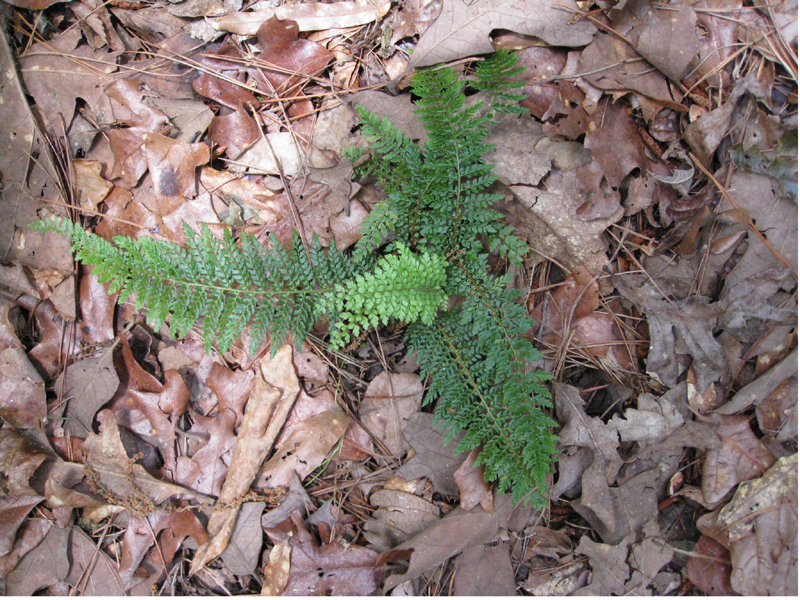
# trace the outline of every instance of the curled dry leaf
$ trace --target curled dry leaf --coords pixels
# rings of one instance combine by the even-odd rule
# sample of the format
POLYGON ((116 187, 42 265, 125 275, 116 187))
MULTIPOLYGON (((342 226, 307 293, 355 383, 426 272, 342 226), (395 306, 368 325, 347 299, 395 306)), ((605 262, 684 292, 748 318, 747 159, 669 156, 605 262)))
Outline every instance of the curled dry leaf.
POLYGON ((480 452, 480 448, 474 448, 469 454, 462 464, 454 473, 454 478, 460 493, 460 506, 465 510, 470 510, 479 503, 486 512, 492 512, 492 496, 491 485, 484 480, 485 466, 476 467, 472 466, 480 452))
POLYGON ((245 408, 245 414, 237 437, 232 460, 218 499, 218 503, 209 520, 208 531, 211 537, 209 542, 199 547, 191 563, 190 573, 195 574, 209 562, 220 555, 227 545, 235 524, 238 512, 235 501, 247 492, 285 422, 299 392, 300 388, 292 363, 292 347, 284 344, 271 360, 264 358, 259 361, 259 372, 245 408))
POLYGON ((244 109, 240 103, 235 111, 226 115, 214 117, 209 127, 208 139, 225 148, 227 157, 232 160, 238 158, 243 151, 259 139, 260 135, 260 128, 254 119, 244 109))

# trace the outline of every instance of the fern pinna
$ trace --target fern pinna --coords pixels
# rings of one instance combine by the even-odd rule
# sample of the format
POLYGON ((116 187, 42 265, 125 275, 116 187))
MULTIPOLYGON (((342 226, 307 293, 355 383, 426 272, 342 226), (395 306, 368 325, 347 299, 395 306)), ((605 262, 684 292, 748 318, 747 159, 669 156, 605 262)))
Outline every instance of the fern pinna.
POLYGON ((546 484, 554 450, 553 422, 541 409, 550 405, 545 373, 531 367, 542 355, 523 336, 533 325, 506 279, 490 272, 487 253, 494 252, 517 264, 528 249, 491 207, 500 197, 486 191, 496 179, 482 157, 489 148, 484 140, 497 113, 521 113, 509 78, 519 73, 514 54, 499 52, 478 64, 468 84, 449 68, 422 70, 411 79, 420 118, 429 137, 420 148, 389 121, 359 108, 363 131, 371 145, 371 162, 387 192, 387 199, 375 207, 362 224, 362 236, 351 254, 322 248, 317 240, 306 250, 297 235, 289 250, 275 240, 266 247, 245 233, 237 242, 228 230, 220 240, 204 227, 199 234, 186 227, 187 247, 145 238, 117 237, 110 243, 65 220, 42 222, 40 228, 57 230, 71 238, 78 259, 95 266, 94 272, 124 299, 134 294, 138 305, 146 305, 155 328, 168 321, 173 335, 183 335, 201 319, 206 343, 225 351, 248 324, 251 329, 251 354, 267 336, 277 340, 290 332, 300 343, 321 316, 329 318, 329 347, 339 350, 367 329, 399 320, 408 324, 406 337, 410 350, 417 352, 423 376, 431 381, 425 402, 436 402, 436 417, 452 437, 465 428, 459 451, 480 448, 477 464, 485 466, 486 480, 497 480, 501 491, 511 490, 514 500, 540 506, 546 502, 546 484), (467 84, 490 99, 468 105, 465 93, 467 84))

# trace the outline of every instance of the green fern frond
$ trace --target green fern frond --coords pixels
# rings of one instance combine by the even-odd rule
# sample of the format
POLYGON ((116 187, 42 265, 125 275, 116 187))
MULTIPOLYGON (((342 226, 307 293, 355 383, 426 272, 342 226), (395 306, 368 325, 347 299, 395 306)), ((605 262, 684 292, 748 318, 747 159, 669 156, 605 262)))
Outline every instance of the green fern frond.
POLYGON ((412 323, 418 321, 428 324, 432 323, 438 312, 443 306, 447 298, 443 288, 446 280, 446 262, 441 256, 426 252, 419 255, 412 253, 404 244, 397 244, 398 253, 381 259, 372 272, 359 275, 337 286, 336 290, 325 295, 321 307, 324 312, 331 314, 333 323, 329 343, 332 349, 339 349, 345 346, 352 337, 369 328, 387 324, 392 319, 412 323))

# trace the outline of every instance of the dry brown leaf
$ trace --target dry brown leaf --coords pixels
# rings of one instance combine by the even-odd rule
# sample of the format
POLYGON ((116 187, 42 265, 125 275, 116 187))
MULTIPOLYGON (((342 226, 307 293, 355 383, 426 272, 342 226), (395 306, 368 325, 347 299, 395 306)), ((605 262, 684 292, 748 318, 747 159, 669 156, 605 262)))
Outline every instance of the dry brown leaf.
POLYGON ((516 586, 508 543, 503 542, 496 546, 476 545, 468 548, 455 559, 454 596, 489 596, 500 597, 516 595, 516 586))
POLYGON ((30 511, 40 502, 45 498, 38 496, 24 496, 20 497, 10 496, 0 498, 0 557, 8 553, 13 549, 18 529, 25 519, 30 511))
POLYGON ((759 406, 776 387, 790 377, 796 377, 798 366, 798 352, 794 348, 782 361, 742 388, 726 403, 714 412, 729 415, 740 413, 753 405, 759 406))
POLYGON ((34 592, 64 580, 67 576, 69 571, 68 551, 70 530, 55 527, 50 528, 45 536, 37 546, 24 555, 15 568, 8 575, 5 582, 5 594, 12 596, 32 596, 34 592))
POLYGON ((756 409, 756 413, 760 429, 769 435, 774 435, 777 442, 785 442, 797 437, 798 433, 798 416, 797 412, 798 384, 797 376, 791 376, 776 386, 756 409))
POLYGON ((523 589, 535 596, 570 596, 577 590, 585 586, 591 571, 580 563, 567 563, 569 565, 555 569, 532 571, 523 585, 523 589))
POLYGON ((687 577, 699 590, 711 596, 731 596, 736 594, 730 584, 731 573, 730 552, 724 547, 708 536, 702 536, 695 545, 693 550, 694 554, 689 557, 686 565, 687 577))
POLYGON ((244 150, 257 141, 260 137, 260 128, 254 119, 239 105, 236 110, 228 114, 214 117, 209 126, 208 139, 225 148, 227 157, 233 160, 238 158, 244 150))
POLYGON ((259 474, 257 486, 271 488, 288 487, 294 473, 303 479, 323 463, 328 457, 331 451, 349 427, 351 420, 339 410, 326 411, 308 418, 298 425, 276 449, 274 456, 264 465, 259 474))
POLYGON ((169 119, 172 129, 169 136, 182 143, 192 143, 201 137, 209 127, 215 115, 202 100, 194 98, 189 99, 165 97, 155 97, 149 99, 155 108, 163 112, 169 119))
POLYGON ((264 582, 261 592, 261 596, 280 596, 285 589, 288 582, 291 569, 291 558, 292 548, 288 538, 275 544, 270 551, 267 565, 264 568, 264 582))
POLYGON ((149 170, 154 183, 154 190, 160 214, 165 215, 174 211, 188 198, 193 198, 197 194, 195 171, 197 167, 206 164, 211 158, 210 150, 205 143, 185 144, 156 133, 146 133, 143 138, 143 148, 149 170))
POLYGON ((125 595, 121 579, 115 564, 105 552, 97 547, 97 542, 91 538, 79 527, 73 527, 70 532, 69 545, 70 569, 64 581, 84 595, 101 593, 110 596, 120 596, 125 595))
POLYGON ((29 486, 29 481, 37 469, 49 456, 42 447, 32 441, 13 428, 0 429, 0 473, 4 474, 3 487, 5 492, 11 497, 34 496, 38 494, 29 486))
POLYGON ((10 572, 15 568, 19 560, 39 544, 44 538, 52 526, 54 526, 52 522, 45 519, 37 518, 29 519, 21 526, 12 548, 6 553, 0 556, 0 579, 5 580, 10 572))
POLYGON ((294 511, 291 516, 297 533, 289 538, 291 548, 289 577, 282 595, 287 596, 338 595, 364 596, 372 594, 376 589, 382 574, 377 568, 378 553, 338 537, 329 542, 317 545, 312 535, 308 532, 298 511, 294 511))
POLYGON ((261 519, 266 503, 262 502, 248 502, 241 505, 236 523, 227 546, 220 556, 226 566, 233 574, 241 577, 255 574, 262 549, 263 533, 261 526, 261 519))
POLYGON ((691 355, 697 379, 697 388, 703 393, 715 380, 727 384, 730 379, 729 368, 723 349, 712 333, 719 313, 704 297, 694 296, 679 302, 672 302, 664 298, 661 292, 643 276, 627 275, 613 278, 617 289, 647 315, 650 335, 650 349, 647 360, 647 371, 658 378, 669 387, 675 387, 682 370, 677 358, 678 353, 691 355))
POLYGON ((797 569, 798 544, 797 537, 797 453, 780 459, 758 479, 742 483, 732 501, 719 512, 719 521, 727 527, 733 569, 731 584, 734 590, 743 595, 777 595, 796 596, 798 592, 797 569))
POLYGON ((420 409, 424 390, 422 383, 418 375, 407 373, 394 374, 384 371, 372 380, 367 389, 359 411, 362 425, 374 436, 383 443, 390 454, 396 456, 406 451, 409 447, 403 433, 410 417, 420 409))
POLYGON ((431 523, 440 517, 440 509, 433 504, 407 491, 385 488, 372 493, 370 497, 370 502, 375 509, 370 518, 365 522, 363 527, 365 539, 378 551, 385 551, 395 547, 426 528, 431 523))
POLYGON ((233 110, 237 110, 239 106, 250 106, 255 107, 259 105, 253 93, 248 89, 233 82, 244 83, 245 77, 245 68, 237 64, 240 54, 239 49, 230 44, 225 44, 215 51, 207 51, 201 61, 207 68, 192 82, 192 86, 196 93, 233 110))
POLYGON ((88 453, 87 464, 96 474, 99 481, 107 490, 121 498, 126 498, 133 502, 145 502, 150 501, 156 505, 160 505, 169 498, 178 495, 188 496, 207 501, 208 497, 177 485, 155 479, 140 465, 132 462, 128 457, 120 437, 120 431, 112 412, 106 409, 97 413, 97 418, 100 424, 100 434, 91 433, 86 440, 85 446, 88 453))
POLYGON ((596 28, 587 21, 568 24, 572 13, 538 0, 480 0, 466 5, 459 0, 445 0, 440 15, 430 28, 420 37, 409 63, 409 69, 450 61, 477 54, 488 54, 494 51, 489 35, 493 29, 505 29, 539 38, 553 46, 581 46, 590 42, 596 28))
POLYGON ((708 451, 703 467, 702 484, 703 498, 707 505, 712 506, 718 503, 740 482, 759 477, 775 462, 775 458, 755 436, 749 424, 749 416, 714 416, 720 422, 716 433, 722 441, 721 448, 708 451))
POLYGON ((33 428, 40 427, 47 414, 46 397, 42 378, 28 358, 23 348, 17 347, 10 347, 0 350, 0 417, 12 426, 22 428, 33 428))
POLYGON ((432 522, 425 530, 398 546, 395 551, 413 549, 407 573, 391 575, 386 582, 385 589, 389 590, 418 576, 471 547, 488 543, 495 539, 502 529, 506 528, 512 512, 511 500, 509 494, 494 498, 494 513, 486 513, 482 508, 476 507, 469 511, 457 508, 441 519, 432 522))
POLYGON ((218 503, 209 520, 208 529, 211 539, 197 550, 191 564, 190 573, 195 574, 224 550, 232 533, 239 509, 227 507, 247 492, 273 445, 294 403, 300 388, 292 363, 292 347, 284 344, 276 353, 273 359, 262 358, 259 363, 259 371, 246 406, 244 418, 237 437, 232 460, 218 499, 218 503))
POLYGON ((75 186, 78 191, 78 201, 83 208, 87 208, 96 211, 99 205, 105 198, 113 187, 113 184, 106 180, 101 176, 104 166, 97 160, 73 159, 72 164, 75 171, 75 186))
POLYGON ((492 512, 492 486, 486 482, 484 475, 486 466, 474 467, 473 465, 480 452, 480 448, 475 448, 469 454, 462 464, 454 473, 454 478, 460 492, 460 507, 467 511, 479 504, 487 512, 492 512))
POLYGON ((292 20, 296 22, 300 31, 308 31, 354 27, 366 24, 379 19, 388 12, 391 2, 376 4, 365 2, 343 0, 330 4, 319 2, 309 2, 249 12, 235 12, 210 22, 215 29, 241 35, 255 35, 262 24, 273 17, 283 20, 292 20))
POLYGON ((411 415, 403 432, 403 437, 414 450, 414 456, 395 471, 395 475, 407 480, 412 480, 421 477, 426 477, 431 480, 435 490, 445 495, 454 496, 458 493, 458 488, 455 483, 453 474, 466 457, 466 452, 455 455, 454 451, 463 434, 458 436, 448 444, 444 445, 445 433, 433 424, 433 414, 417 412, 411 415))
POLYGON ((75 437, 84 438, 93 432, 92 425, 96 412, 112 399, 118 388, 120 381, 113 364, 113 352, 105 351, 100 357, 84 359, 71 365, 56 379, 55 387, 66 401, 66 417, 65 430, 75 437))

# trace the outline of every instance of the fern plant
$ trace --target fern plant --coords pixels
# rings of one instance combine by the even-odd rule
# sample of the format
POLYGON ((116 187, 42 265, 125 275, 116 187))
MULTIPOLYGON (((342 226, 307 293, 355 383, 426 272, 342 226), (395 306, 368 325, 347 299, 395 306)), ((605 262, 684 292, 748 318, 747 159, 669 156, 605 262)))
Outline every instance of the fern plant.
POLYGON ((237 242, 228 230, 220 241, 205 226, 199 234, 186 227, 186 247, 145 238, 118 237, 109 242, 64 219, 42 222, 39 228, 57 230, 71 238, 78 259, 95 267, 94 272, 124 299, 133 294, 156 328, 168 321, 173 335, 183 335, 200 320, 208 348, 214 343, 224 352, 247 324, 251 327, 252 353, 267 336, 278 340, 290 332, 300 343, 320 317, 326 316, 330 324, 329 346, 338 350, 369 328, 400 320, 408 324, 406 339, 410 349, 417 352, 423 375, 431 381, 425 402, 437 401, 436 419, 446 427, 450 438, 465 429, 458 451, 481 448, 476 465, 484 465, 487 480, 497 480, 500 491, 512 491, 513 499, 539 506, 546 502, 546 483, 554 450, 553 422, 541 409, 550 406, 545 373, 531 367, 542 356, 523 335, 533 326, 506 277, 491 273, 487 253, 496 252, 510 261, 519 263, 527 248, 491 207, 500 197, 486 191, 496 179, 482 157, 489 148, 484 141, 493 118, 501 112, 521 112, 509 78, 518 73, 515 55, 500 51, 477 65, 472 82, 463 82, 452 69, 425 69, 411 79, 420 117, 429 137, 421 148, 388 121, 359 108, 363 132, 370 142, 372 159, 387 191, 387 200, 377 205, 364 221, 360 240, 350 254, 322 248, 317 239, 306 249, 296 234, 289 250, 273 239, 266 247, 246 233, 237 242), (467 105, 466 85, 489 96, 489 100, 467 105))

